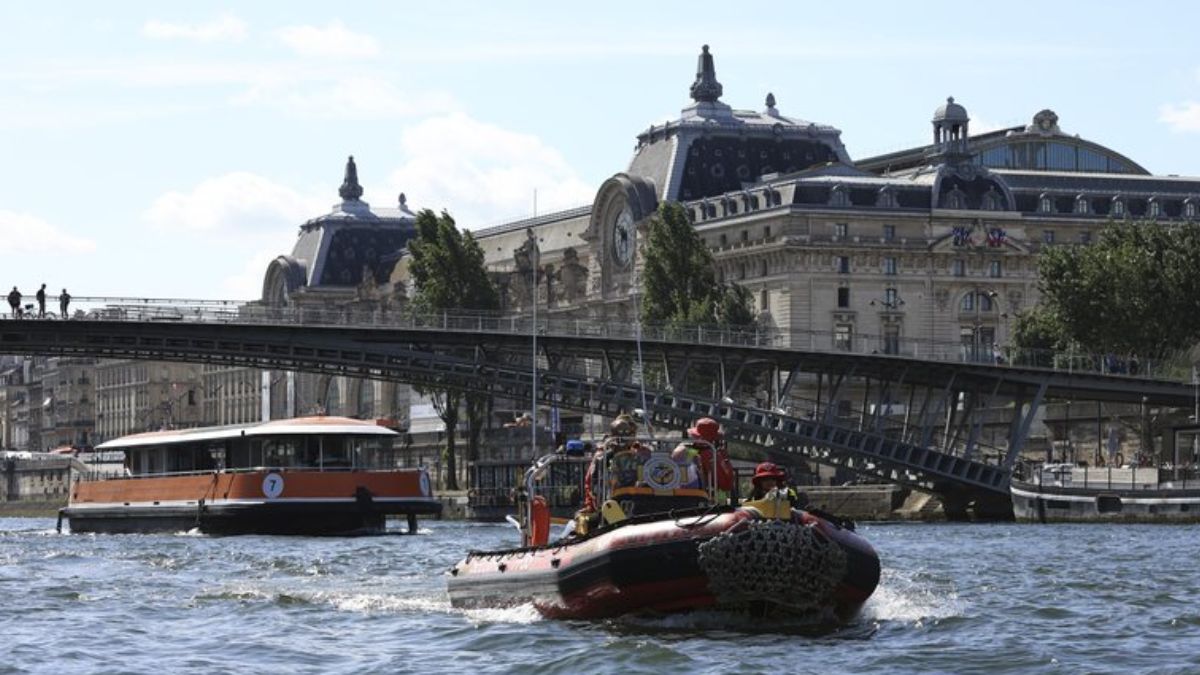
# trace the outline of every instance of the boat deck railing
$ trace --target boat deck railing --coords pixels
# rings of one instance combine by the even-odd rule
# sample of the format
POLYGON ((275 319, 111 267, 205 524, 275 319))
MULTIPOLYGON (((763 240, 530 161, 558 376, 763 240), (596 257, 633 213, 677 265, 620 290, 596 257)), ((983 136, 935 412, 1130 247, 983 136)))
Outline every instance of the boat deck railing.
POLYGON ((1025 464, 1015 475, 1018 479, 1031 484, 1050 487, 1089 489, 1139 490, 1188 489, 1200 490, 1200 465, 1175 466, 1168 464, 1157 466, 1078 466, 1067 464, 1025 464))
POLYGON ((135 480, 170 477, 209 476, 216 474, 235 474, 269 472, 292 473, 302 472, 313 473, 337 473, 370 472, 379 473, 392 472, 403 473, 423 470, 418 468, 384 467, 305 467, 260 466, 217 469, 133 474, 127 474, 110 470, 85 472, 80 478, 85 481, 100 480, 135 480))

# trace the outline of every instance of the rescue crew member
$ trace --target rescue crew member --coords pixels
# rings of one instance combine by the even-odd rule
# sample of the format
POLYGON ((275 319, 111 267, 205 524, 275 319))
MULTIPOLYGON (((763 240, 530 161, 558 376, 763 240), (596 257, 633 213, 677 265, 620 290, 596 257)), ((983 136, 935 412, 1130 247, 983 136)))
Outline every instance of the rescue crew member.
POLYGON ((616 454, 636 449, 637 424, 630 415, 623 413, 616 417, 610 426, 610 432, 601 445, 596 451, 585 475, 584 487, 585 495, 584 511, 594 513, 598 510, 597 497, 597 486, 595 482, 602 467, 609 463, 616 454))
POLYGON ((723 434, 717 421, 706 417, 697 420, 694 426, 686 430, 691 441, 682 443, 672 451, 672 458, 677 464, 686 465, 699 459, 699 486, 705 486, 714 474, 713 460, 715 455, 716 498, 718 503, 728 503, 729 495, 734 486, 734 470, 728 455, 723 434))
POLYGON ((771 462, 763 462, 758 465, 752 478, 753 489, 747 501, 753 501, 763 499, 772 489, 778 489, 786 494, 788 500, 793 508, 806 508, 809 501, 807 495, 787 485, 787 473, 783 468, 771 462))

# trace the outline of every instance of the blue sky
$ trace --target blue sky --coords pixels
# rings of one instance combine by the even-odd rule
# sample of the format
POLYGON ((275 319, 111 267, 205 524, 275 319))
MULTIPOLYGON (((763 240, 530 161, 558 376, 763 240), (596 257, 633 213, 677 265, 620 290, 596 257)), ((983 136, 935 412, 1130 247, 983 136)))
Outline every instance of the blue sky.
POLYGON ((0 50, 0 283, 31 293, 42 281, 78 295, 220 298, 255 298, 268 260, 291 249, 299 223, 332 207, 346 154, 355 154, 368 203, 391 207, 402 190, 411 206, 449 209, 469 229, 529 214, 536 188, 540 211, 588 203, 602 180, 626 167, 638 131, 677 114, 686 102, 700 44, 711 44, 727 104, 759 110, 769 90, 785 115, 836 125, 852 157, 863 157, 928 141, 930 112, 950 94, 969 109, 973 132, 1025 122, 1042 107, 1056 110, 1063 130, 1111 146, 1159 174, 1200 175, 1200 51, 1194 45, 1200 10, 1179 3, 788 3, 743 6, 726 2, 638 3, 617 1, 580 8, 576 3, 250 3, 4 3, 0 12, 6 35, 0 50))

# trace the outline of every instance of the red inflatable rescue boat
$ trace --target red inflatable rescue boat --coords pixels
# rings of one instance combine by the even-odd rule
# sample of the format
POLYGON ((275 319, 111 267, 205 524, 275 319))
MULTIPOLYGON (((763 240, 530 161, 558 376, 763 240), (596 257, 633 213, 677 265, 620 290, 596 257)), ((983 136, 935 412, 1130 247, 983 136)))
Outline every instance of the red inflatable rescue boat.
MULTIPOLYGON (((633 485, 620 486, 619 476, 598 476, 604 500, 600 513, 579 515, 576 530, 558 541, 548 542, 549 524, 544 503, 536 494, 536 482, 556 456, 541 457, 526 475, 527 500, 521 524, 525 546, 506 550, 472 551, 449 571, 448 592, 452 606, 463 608, 507 607, 531 602, 542 615, 557 618, 602 618, 642 612, 666 613, 705 609, 743 611, 844 622, 853 618, 876 588, 880 574, 879 558, 869 543, 853 531, 853 524, 822 513, 792 508, 785 491, 772 491, 763 499, 738 506, 722 504, 716 490, 678 487, 687 474, 683 466, 675 477, 669 476, 668 453, 640 452, 644 459, 633 485)), ((598 466, 609 465, 597 455, 598 466)))

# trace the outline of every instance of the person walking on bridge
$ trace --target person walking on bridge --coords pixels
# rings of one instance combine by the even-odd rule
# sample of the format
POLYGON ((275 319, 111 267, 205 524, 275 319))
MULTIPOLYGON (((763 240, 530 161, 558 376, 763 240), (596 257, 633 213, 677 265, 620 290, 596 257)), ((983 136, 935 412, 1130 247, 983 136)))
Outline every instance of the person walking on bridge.
POLYGON ((69 319, 68 309, 71 298, 71 296, 64 287, 59 297, 60 309, 60 318, 65 319, 69 319))
POLYGON ((13 318, 20 318, 20 307, 22 299, 22 295, 15 285, 7 297, 9 305, 11 309, 13 318))
POLYGON ((38 305, 38 318, 45 318, 46 290, 46 285, 44 282, 36 294, 36 298, 38 305))

